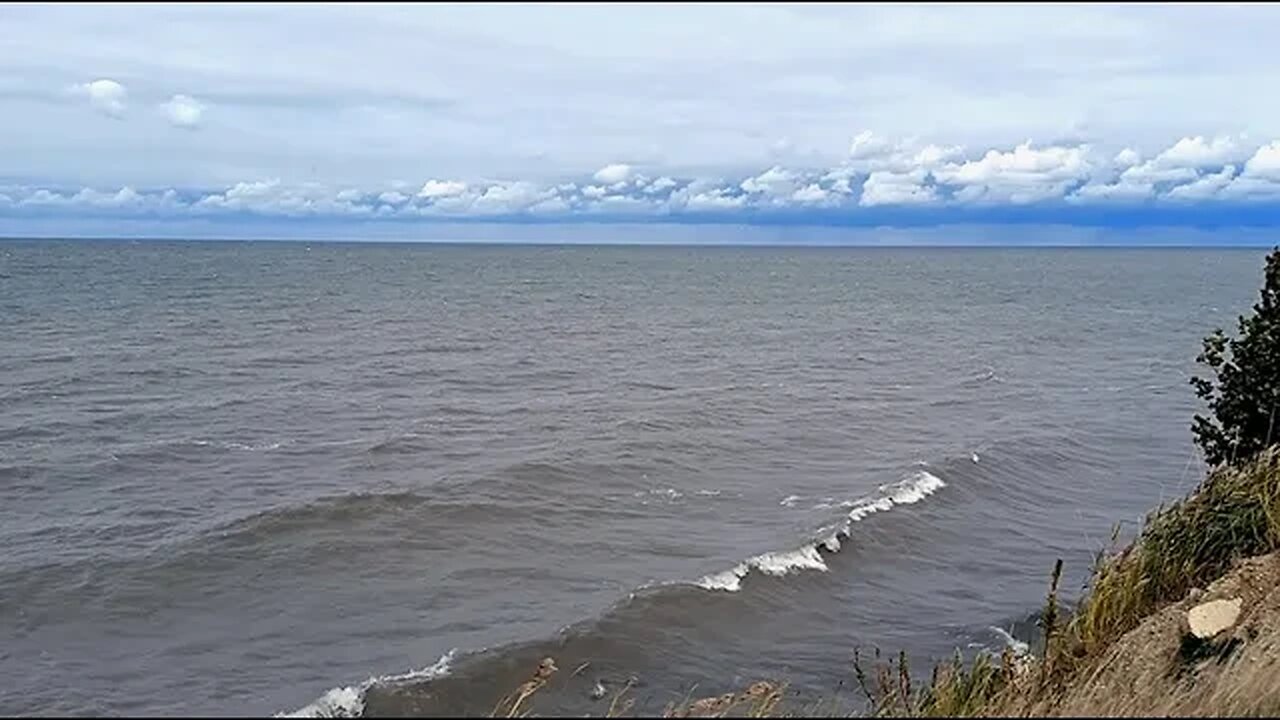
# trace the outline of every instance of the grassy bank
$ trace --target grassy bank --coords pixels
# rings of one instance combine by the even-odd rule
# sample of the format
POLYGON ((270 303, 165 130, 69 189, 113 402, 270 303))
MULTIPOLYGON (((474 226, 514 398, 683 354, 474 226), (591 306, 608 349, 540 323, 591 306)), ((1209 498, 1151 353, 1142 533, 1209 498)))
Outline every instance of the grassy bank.
POLYGON ((1150 514, 1135 541, 1119 551, 1099 554, 1086 593, 1070 618, 1061 618, 1055 593, 1060 566, 1055 569, 1042 620, 1046 646, 1042 657, 1023 665, 1005 655, 999 663, 983 657, 967 665, 958 661, 938 668, 931 681, 906 698, 890 689, 876 698, 876 713, 882 715, 960 716, 1045 714, 1052 711, 1059 700, 1091 674, 1112 645, 1162 609, 1204 589, 1233 569, 1240 561, 1280 550, 1280 449, 1272 448, 1238 469, 1218 469, 1186 498, 1150 514))

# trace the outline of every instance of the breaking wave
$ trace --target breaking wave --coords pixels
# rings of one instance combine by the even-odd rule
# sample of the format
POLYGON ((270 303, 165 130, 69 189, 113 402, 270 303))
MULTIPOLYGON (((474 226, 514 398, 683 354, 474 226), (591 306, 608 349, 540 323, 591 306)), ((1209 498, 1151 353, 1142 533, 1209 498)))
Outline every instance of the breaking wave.
POLYGON ((819 548, 833 553, 839 551, 843 540, 848 539, 853 524, 874 513, 888 511, 897 506, 918 503, 947 485, 943 480, 930 472, 919 470, 900 482, 880 486, 876 495, 841 504, 849 509, 847 518, 833 529, 829 528, 822 536, 810 543, 790 551, 764 553, 748 559, 728 570, 705 576, 697 581, 696 585, 708 590, 735 592, 741 589, 741 582, 753 569, 766 575, 779 576, 803 570, 828 571, 819 548))
POLYGON ((433 680, 448 675, 451 664, 456 654, 456 649, 445 654, 431 666, 401 674, 372 677, 357 686, 344 686, 331 689, 315 701, 297 710, 287 713, 277 713, 274 717, 287 718, 353 718, 362 716, 365 703, 365 694, 370 688, 380 685, 402 682, 433 680))

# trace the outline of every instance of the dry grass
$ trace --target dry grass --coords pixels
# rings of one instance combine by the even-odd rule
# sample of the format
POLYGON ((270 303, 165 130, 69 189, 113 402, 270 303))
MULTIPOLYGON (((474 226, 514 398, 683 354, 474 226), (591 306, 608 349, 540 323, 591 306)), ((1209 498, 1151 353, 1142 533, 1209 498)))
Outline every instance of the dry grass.
POLYGON ((1203 588, 1226 573, 1238 561, 1280 549, 1280 449, 1271 449, 1240 469, 1225 469, 1212 473, 1189 498, 1151 513, 1137 540, 1123 551, 1099 561, 1088 591, 1059 641, 1047 645, 1046 659, 1060 674, 1095 656, 1162 606, 1182 599, 1192 588, 1203 588))

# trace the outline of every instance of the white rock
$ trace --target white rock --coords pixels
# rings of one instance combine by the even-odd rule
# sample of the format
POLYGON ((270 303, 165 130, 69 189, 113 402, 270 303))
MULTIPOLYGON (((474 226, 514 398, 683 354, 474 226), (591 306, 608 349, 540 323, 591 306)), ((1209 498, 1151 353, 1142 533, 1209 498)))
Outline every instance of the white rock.
POLYGON ((1215 600, 1198 605, 1187 612, 1187 620, 1191 633, 1201 639, 1209 639, 1235 624, 1240 614, 1242 603, 1241 597, 1228 600, 1215 600))

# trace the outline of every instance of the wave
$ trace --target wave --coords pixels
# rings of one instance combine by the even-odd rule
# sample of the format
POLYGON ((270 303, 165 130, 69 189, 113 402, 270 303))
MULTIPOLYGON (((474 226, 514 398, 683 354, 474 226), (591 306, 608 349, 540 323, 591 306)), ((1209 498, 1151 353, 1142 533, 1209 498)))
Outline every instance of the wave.
MULTIPOLYGON (((552 656, 569 666, 592 666, 592 672, 564 679, 575 687, 565 690, 565 703, 592 696, 597 684, 607 681, 605 687, 624 686, 620 673, 635 671, 639 658, 625 658, 630 648, 646 646, 656 629, 676 617, 698 625, 704 622, 714 624, 744 607, 755 607, 751 593, 738 594, 746 577, 753 573, 777 577, 805 571, 829 572, 826 555, 838 552, 852 525, 872 512, 881 512, 897 506, 919 502, 947 485, 930 471, 918 470, 901 481, 881 486, 875 495, 850 503, 849 512, 838 525, 818 531, 818 539, 792 550, 768 552, 754 556, 725 571, 704 577, 697 582, 665 582, 636 589, 598 615, 563 628, 552 637, 457 653, 453 650, 429 668, 404 674, 374 677, 358 685, 333 688, 305 707, 276 717, 354 717, 367 714, 423 713, 436 714, 471 714, 493 705, 495 688, 514 687, 528 668, 544 657, 552 656)), ((640 494, 667 497, 669 489, 654 488, 640 494)))
POLYGON ((779 576, 803 570, 828 571, 820 550, 836 553, 842 548, 842 541, 849 538, 853 524, 874 513, 888 511, 897 506, 918 503, 947 485, 941 478, 925 470, 919 470, 900 482, 880 486, 876 495, 842 504, 850 509, 846 519, 835 527, 822 531, 818 539, 791 551, 765 553, 748 559, 728 570, 702 577, 694 584, 706 590, 736 592, 741 589, 741 583, 753 569, 766 575, 779 576))
POLYGON ((1015 637, 1008 631, 1002 628, 992 625, 989 629, 996 634, 1013 653, 1015 657, 1025 657, 1031 654, 1030 644, 1015 637))
POLYGON ((345 686, 331 689, 310 704, 289 713, 278 713, 273 717, 288 718, 351 718, 360 717, 364 710, 366 692, 376 686, 400 682, 427 681, 447 676, 457 651, 454 649, 445 654, 431 666, 401 674, 371 677, 357 686, 345 686))

